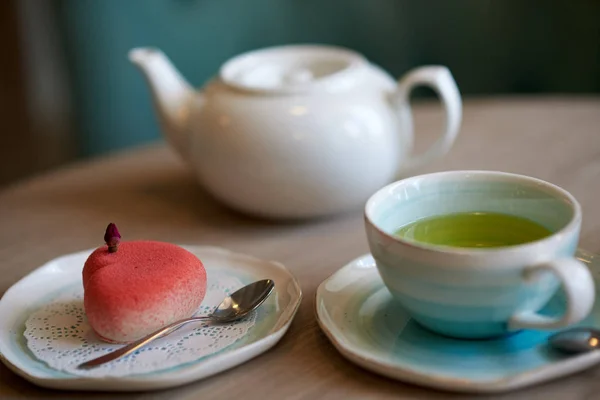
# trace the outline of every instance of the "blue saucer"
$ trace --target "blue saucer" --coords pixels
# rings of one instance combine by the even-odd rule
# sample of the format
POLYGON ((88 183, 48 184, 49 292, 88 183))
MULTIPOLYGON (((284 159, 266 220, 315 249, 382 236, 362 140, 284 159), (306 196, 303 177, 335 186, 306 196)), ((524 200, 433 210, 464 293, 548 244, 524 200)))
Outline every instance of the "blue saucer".
MULTIPOLYGON (((354 260, 336 272, 319 286, 316 299, 317 316, 320 326, 334 345, 346 358, 368 369, 386 376, 404 381, 445 390, 486 393, 501 392, 528 386, 582 370, 600 362, 600 352, 577 355, 565 355, 548 347, 546 338, 554 332, 522 331, 500 338, 484 340, 462 340, 445 337, 429 331, 411 319, 407 313, 391 296, 381 279, 371 256, 365 255, 354 260)), ((600 261, 598 256, 579 250, 577 257, 588 265, 600 288, 600 261)), ((551 316, 563 313, 565 302, 563 292, 558 292, 541 313, 551 316)), ((589 317, 579 325, 600 327, 600 298, 589 317)))

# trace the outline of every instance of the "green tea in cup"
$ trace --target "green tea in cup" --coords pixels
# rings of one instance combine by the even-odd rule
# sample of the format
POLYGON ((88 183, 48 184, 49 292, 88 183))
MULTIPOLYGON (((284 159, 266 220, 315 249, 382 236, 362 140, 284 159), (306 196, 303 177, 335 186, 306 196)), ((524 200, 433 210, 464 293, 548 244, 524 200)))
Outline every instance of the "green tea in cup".
POLYGON ((581 207, 575 198, 564 189, 536 178, 497 171, 447 171, 405 178, 380 189, 365 204, 365 227, 370 250, 383 282, 397 303, 417 322, 432 331, 448 336, 465 339, 493 338, 523 329, 554 330, 581 322, 595 305, 595 282, 587 266, 575 256, 582 219, 581 207), (542 310, 558 290, 562 290, 565 298, 564 313, 558 316, 547 316, 542 310))
POLYGON ((429 244, 445 246, 471 248, 486 248, 510 246, 518 245, 539 240, 551 235, 551 231, 543 226, 529 219, 502 213, 486 212, 463 212, 422 218, 403 226, 395 232, 396 236, 405 239, 429 244))

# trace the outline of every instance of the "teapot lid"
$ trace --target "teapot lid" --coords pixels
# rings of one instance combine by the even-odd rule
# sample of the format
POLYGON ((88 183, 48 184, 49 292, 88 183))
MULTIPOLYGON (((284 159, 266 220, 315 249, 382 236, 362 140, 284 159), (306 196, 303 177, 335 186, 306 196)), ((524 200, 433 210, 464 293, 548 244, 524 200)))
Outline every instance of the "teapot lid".
POLYGON ((229 60, 220 68, 220 79, 227 84, 238 89, 249 91, 285 93, 298 93, 319 90, 323 90, 331 92, 343 90, 354 84, 358 68, 367 62, 363 56, 353 51, 340 47, 324 45, 287 45, 266 48, 244 53, 229 60))

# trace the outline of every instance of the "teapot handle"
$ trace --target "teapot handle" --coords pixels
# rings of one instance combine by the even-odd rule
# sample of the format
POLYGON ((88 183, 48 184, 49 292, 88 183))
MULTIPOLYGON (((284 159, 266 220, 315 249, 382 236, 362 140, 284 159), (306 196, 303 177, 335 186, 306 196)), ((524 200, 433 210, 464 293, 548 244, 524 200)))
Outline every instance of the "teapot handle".
POLYGON ((462 102, 458 88, 449 70, 443 66, 423 66, 410 71, 401 78, 398 84, 397 89, 392 98, 392 102, 398 111, 402 129, 413 137, 413 126, 410 102, 410 92, 417 86, 427 86, 432 88, 438 95, 446 111, 446 119, 445 130, 442 136, 425 151, 418 155, 411 155, 407 161, 401 165, 399 172, 403 175, 428 163, 446 154, 453 144, 459 131, 462 117, 462 102))

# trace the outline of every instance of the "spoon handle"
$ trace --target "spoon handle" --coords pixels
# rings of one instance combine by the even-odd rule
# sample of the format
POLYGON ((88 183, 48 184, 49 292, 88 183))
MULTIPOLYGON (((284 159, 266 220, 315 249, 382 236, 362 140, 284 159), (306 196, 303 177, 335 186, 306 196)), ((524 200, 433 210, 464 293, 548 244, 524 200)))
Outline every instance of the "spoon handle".
POLYGON ((207 316, 200 317, 194 317, 176 321, 142 338, 130 343, 125 346, 114 351, 80 364, 77 368, 80 369, 90 369, 103 364, 120 358, 130 354, 141 348, 147 344, 157 339, 174 331, 187 323, 208 320, 211 318, 207 316))

